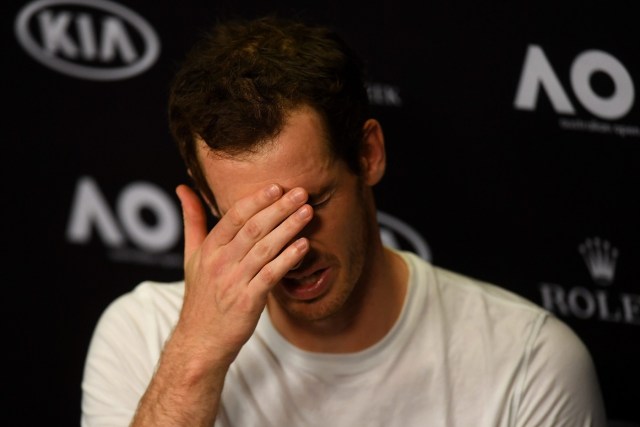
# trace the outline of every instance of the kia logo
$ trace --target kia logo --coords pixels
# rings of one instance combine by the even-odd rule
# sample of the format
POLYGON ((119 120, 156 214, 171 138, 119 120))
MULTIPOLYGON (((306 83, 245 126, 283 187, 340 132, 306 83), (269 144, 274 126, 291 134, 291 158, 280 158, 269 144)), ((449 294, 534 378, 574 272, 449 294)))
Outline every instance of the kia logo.
POLYGON ((160 51, 159 39, 152 27, 139 15, 126 7, 107 0, 41 0, 28 4, 18 13, 15 24, 16 37, 29 55, 42 64, 61 73, 77 78, 102 81, 126 79, 139 74, 151 67, 158 58, 160 51))

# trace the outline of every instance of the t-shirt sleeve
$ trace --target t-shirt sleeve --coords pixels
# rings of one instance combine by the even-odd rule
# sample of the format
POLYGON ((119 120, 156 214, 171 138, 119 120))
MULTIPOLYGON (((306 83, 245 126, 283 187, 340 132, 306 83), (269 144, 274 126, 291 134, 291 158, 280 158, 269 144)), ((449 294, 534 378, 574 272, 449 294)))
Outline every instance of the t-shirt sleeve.
POLYGON ((81 427, 125 427, 129 425, 142 395, 146 389, 153 373, 157 357, 149 343, 149 327, 144 318, 144 301, 130 293, 122 296, 111 303, 102 314, 97 323, 90 343, 85 363, 82 385, 82 402, 81 427))
POLYGON ((606 427, 605 409, 597 375, 593 361, 587 348, 571 328, 553 315, 547 315, 536 335, 532 338, 525 363, 526 369, 521 390, 520 403, 518 409, 516 426, 521 427, 543 426, 554 427, 606 427))

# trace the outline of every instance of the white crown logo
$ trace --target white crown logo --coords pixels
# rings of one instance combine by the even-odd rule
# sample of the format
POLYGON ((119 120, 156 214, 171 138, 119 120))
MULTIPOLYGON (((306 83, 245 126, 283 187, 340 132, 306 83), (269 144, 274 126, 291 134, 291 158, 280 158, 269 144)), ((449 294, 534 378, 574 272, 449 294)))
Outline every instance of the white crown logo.
POLYGON ((596 284, 604 286, 610 285, 614 279, 617 259, 619 254, 618 249, 612 246, 608 241, 596 237, 592 239, 588 237, 584 243, 577 247, 584 260, 591 277, 596 284))

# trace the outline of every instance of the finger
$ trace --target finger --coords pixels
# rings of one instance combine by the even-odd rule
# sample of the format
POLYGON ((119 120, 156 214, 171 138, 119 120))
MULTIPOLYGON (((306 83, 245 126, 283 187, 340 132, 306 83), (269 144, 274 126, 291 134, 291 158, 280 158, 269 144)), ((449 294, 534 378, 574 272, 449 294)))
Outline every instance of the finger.
POLYGON ((184 225, 184 239, 185 241, 184 254, 185 263, 199 247, 207 236, 207 221, 204 208, 197 194, 187 185, 182 184, 177 186, 176 193, 180 200, 182 208, 184 225))
POLYGON ((264 298, 266 295, 284 276, 289 271, 301 261, 309 250, 309 241, 305 238, 299 238, 284 249, 281 254, 265 265, 249 283, 248 290, 264 298))
MULTIPOLYGON (((259 212, 249 219, 238 233, 234 247, 229 250, 237 250, 236 255, 243 258, 249 251, 257 249, 262 252, 266 252, 265 243, 261 241, 266 235, 271 233, 277 227, 284 222, 305 203, 308 197, 307 191, 302 188, 298 187, 288 192, 276 202, 259 212), (259 246, 254 249, 254 245, 259 246)), ((275 251, 279 252, 285 244, 298 233, 301 228, 296 230, 291 234, 287 235, 282 243, 275 251)), ((310 214, 311 208, 309 205, 308 209, 310 214)), ((291 226, 286 229, 296 228, 291 226)), ((302 212, 308 212, 304 208, 302 212)), ((303 215, 301 219, 307 219, 303 215)), ((271 258, 264 260, 268 262, 271 258)))
MULTIPOLYGON (((310 205, 305 204, 290 215, 275 228, 254 245, 252 247, 245 257, 242 263, 246 266, 245 270, 247 275, 246 280, 250 282, 257 273, 267 264, 275 258, 282 255, 286 247, 303 229, 310 221, 313 215, 313 210, 310 205)), ((289 270, 285 270, 284 274, 289 270)))
POLYGON ((276 184, 270 184, 270 185, 249 196, 239 200, 220 218, 212 231, 211 236, 214 245, 225 245, 235 238, 239 230, 243 228, 248 220, 256 214, 270 205, 280 198, 282 194, 282 188, 276 184))

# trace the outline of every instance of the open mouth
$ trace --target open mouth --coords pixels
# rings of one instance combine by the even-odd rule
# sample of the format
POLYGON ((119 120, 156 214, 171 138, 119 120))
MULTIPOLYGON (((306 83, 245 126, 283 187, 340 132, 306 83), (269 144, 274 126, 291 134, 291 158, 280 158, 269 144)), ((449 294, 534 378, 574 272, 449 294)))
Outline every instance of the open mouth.
POLYGON ((330 268, 322 268, 309 274, 303 275, 296 272, 287 275, 282 281, 283 288, 290 297, 300 300, 311 300, 319 297, 325 293, 329 286, 329 278, 330 268))

